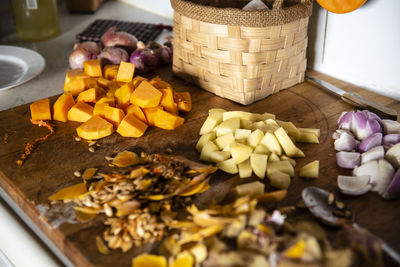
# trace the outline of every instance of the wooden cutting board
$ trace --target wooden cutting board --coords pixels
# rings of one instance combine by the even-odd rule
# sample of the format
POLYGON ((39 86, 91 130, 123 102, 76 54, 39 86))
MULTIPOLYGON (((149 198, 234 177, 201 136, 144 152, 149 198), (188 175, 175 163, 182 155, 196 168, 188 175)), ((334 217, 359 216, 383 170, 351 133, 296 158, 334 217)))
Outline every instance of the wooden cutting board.
MULTIPOLYGON (((307 186, 319 186, 327 190, 337 193, 336 179, 337 175, 347 173, 336 166, 333 146, 332 133, 337 129, 337 120, 341 113, 355 108, 310 83, 305 82, 250 105, 244 106, 216 96, 173 76, 169 67, 157 71, 156 75, 171 83, 176 91, 190 91, 193 102, 193 111, 183 115, 186 123, 173 131, 162 130, 157 128, 149 128, 142 138, 123 138, 116 133, 99 141, 99 146, 94 153, 89 152, 88 143, 84 141, 78 142, 73 139, 76 135, 75 129, 80 123, 68 122, 52 122, 55 126, 55 133, 47 141, 40 143, 21 168, 17 166, 16 161, 24 150, 24 144, 48 133, 45 128, 31 125, 30 118, 29 104, 0 112, 0 185, 7 195, 29 218, 36 226, 70 262, 77 266, 130 266, 132 256, 144 250, 138 249, 123 253, 116 251, 109 255, 103 255, 98 252, 95 243, 96 235, 101 234, 104 228, 100 219, 85 224, 79 223, 63 222, 61 214, 49 214, 44 212, 49 203, 48 197, 60 189, 75 183, 74 171, 106 164, 105 157, 127 149, 142 150, 149 153, 153 152, 164 153, 168 147, 176 154, 198 161, 200 155, 194 148, 199 136, 199 130, 208 114, 208 109, 217 107, 229 110, 241 110, 258 113, 269 112, 275 114, 278 120, 292 121, 297 127, 312 127, 321 129, 320 144, 298 144, 306 154, 305 158, 297 160, 296 175, 292 180, 288 195, 283 204, 296 204, 301 198, 301 190, 307 186), (316 159, 320 160, 320 178, 313 180, 298 178, 298 169, 307 163, 316 159)), ((400 232, 397 225, 400 220, 400 200, 383 200, 376 194, 371 192, 359 197, 343 197, 355 214, 358 223, 385 240, 398 251, 400 251, 400 232)), ((231 186, 238 183, 238 177, 218 172, 213 175, 210 189, 198 197, 200 201, 211 196, 221 199, 226 195, 231 186)), ((310 71, 309 74, 332 83, 346 90, 356 92, 400 112, 399 102, 355 87, 320 74, 310 71)), ((272 189, 265 180, 268 191, 272 189)))

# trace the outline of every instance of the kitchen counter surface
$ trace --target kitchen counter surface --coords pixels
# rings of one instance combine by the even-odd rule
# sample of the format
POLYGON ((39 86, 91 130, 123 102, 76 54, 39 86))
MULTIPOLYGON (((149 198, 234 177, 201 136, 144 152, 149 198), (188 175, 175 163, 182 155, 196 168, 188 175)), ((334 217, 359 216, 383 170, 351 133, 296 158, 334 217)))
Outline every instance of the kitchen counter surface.
MULTIPOLYGON (((126 4, 121 2, 108 0, 104 2, 94 14, 77 13, 71 14, 66 9, 65 1, 59 1, 60 36, 52 39, 40 42, 21 42, 17 40, 9 8, 0 2, 0 25, 0 45, 11 45, 23 47, 34 50, 42 55, 46 62, 45 70, 34 79, 26 83, 8 90, 0 91, 0 111, 35 101, 39 99, 60 94, 63 90, 63 83, 68 63, 68 57, 76 40, 75 35, 81 32, 96 19, 108 19, 163 24, 172 25, 172 21, 126 4)), ((0 244, 0 250, 4 252, 15 267, 30 266, 50 267, 64 266, 43 243, 8 206, 1 198, 0 201, 0 244)), ((162 35, 170 33, 166 32, 160 35, 159 39, 162 41, 162 35)))

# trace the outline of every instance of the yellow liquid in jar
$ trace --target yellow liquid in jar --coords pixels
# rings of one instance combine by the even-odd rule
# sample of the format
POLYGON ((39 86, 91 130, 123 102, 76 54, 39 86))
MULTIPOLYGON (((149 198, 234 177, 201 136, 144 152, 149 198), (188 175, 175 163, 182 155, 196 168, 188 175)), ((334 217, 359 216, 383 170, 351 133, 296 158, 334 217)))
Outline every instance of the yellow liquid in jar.
POLYGON ((57 0, 12 0, 12 5, 14 18, 14 22, 18 38, 23 41, 39 41, 48 39, 57 36, 59 33, 59 26, 58 17, 57 0))

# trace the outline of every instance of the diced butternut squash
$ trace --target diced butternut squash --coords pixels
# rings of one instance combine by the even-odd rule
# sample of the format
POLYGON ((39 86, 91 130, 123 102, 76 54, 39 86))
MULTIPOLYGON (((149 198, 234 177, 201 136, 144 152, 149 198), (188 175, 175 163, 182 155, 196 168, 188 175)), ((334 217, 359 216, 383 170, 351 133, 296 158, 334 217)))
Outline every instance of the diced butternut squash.
POLYGON ((172 130, 181 125, 185 122, 183 118, 176 115, 170 113, 161 109, 158 109, 155 114, 154 121, 154 125, 158 127, 163 129, 172 130))
POLYGON ((177 115, 178 113, 178 109, 177 105, 174 100, 172 88, 168 88, 166 89, 160 89, 161 93, 162 91, 162 96, 160 101, 160 105, 167 111, 173 114, 177 115))
POLYGON ((74 106, 73 105, 69 111, 67 116, 69 121, 85 122, 91 118, 93 114, 93 107, 83 102, 77 102, 74 106))
POLYGON ((99 77, 96 82, 98 83, 96 84, 104 89, 108 89, 110 84, 113 82, 105 78, 101 77, 99 77))
POLYGON ((135 69, 135 65, 129 62, 120 61, 122 62, 120 63, 117 75, 116 80, 120 82, 130 82, 132 81, 135 69))
POLYGON ((68 71, 65 77, 64 87, 64 91, 68 92, 69 91, 68 86, 67 84, 73 79, 77 78, 81 78, 90 77, 87 74, 86 75, 82 69, 74 69, 69 71, 68 71))
POLYGON ((124 111, 121 109, 109 106, 105 106, 104 109, 104 118, 111 123, 117 128, 120 123, 124 117, 125 115, 124 111))
POLYGON ((142 108, 146 108, 155 107, 159 105, 162 95, 162 93, 148 82, 149 81, 142 81, 140 84, 131 95, 131 97, 130 102, 137 105, 142 108))
POLYGON ((161 109, 162 111, 162 107, 158 106, 150 108, 144 108, 142 109, 146 117, 147 122, 149 126, 153 126, 155 125, 154 123, 157 110, 161 109))
POLYGON ((36 101, 30 105, 31 116, 32 120, 50 120, 52 119, 50 105, 50 100, 48 99, 43 99, 36 101))
POLYGON ((66 84, 67 88, 66 92, 70 92, 73 96, 79 95, 78 94, 86 89, 86 85, 85 80, 84 78, 73 78, 66 84))
POLYGON ((101 67, 100 60, 96 59, 92 60, 88 60, 84 61, 84 72, 88 75, 92 77, 101 77, 102 75, 102 71, 101 67))
POLYGON ((146 130, 148 126, 147 124, 137 118, 131 113, 128 113, 123 119, 119 125, 117 129, 117 131, 121 136, 128 137, 139 137, 143 135, 146 130))
POLYGON ((59 121, 66 122, 68 119, 68 112, 75 103, 73 96, 69 93, 64 93, 57 99, 53 106, 53 119, 59 121))
POLYGON ((84 78, 85 86, 86 89, 97 87, 98 87, 97 83, 97 79, 99 78, 96 77, 86 77, 88 78, 84 78))
POLYGON ((131 94, 133 93, 134 89, 133 85, 130 83, 125 83, 125 84, 116 90, 114 96, 116 100, 117 104, 117 106, 121 107, 125 107, 129 105, 130 97, 131 99, 131 94))
POLYGON ((132 104, 126 108, 126 114, 132 114, 139 119, 145 123, 147 123, 147 120, 145 115, 142 109, 138 106, 134 104, 132 104))
POLYGON ((117 89, 120 87, 116 81, 112 81, 109 85, 108 87, 107 96, 114 96, 117 89))
POLYGON ((94 87, 84 91, 79 94, 76 100, 78 102, 82 101, 83 102, 92 103, 96 103, 99 99, 105 95, 105 91, 100 87, 94 87))
POLYGON ((97 115, 96 115, 78 127, 76 130, 79 137, 89 140, 94 140, 102 138, 111 135, 113 132, 113 125, 104 119, 97 115))
POLYGON ((150 80, 150 84, 152 84, 155 88, 160 89, 165 89, 169 88, 172 89, 172 86, 168 83, 160 79, 162 78, 159 77, 154 77, 154 78, 150 80))
POLYGON ((138 76, 138 75, 134 77, 132 81, 132 83, 134 87, 134 88, 138 87, 140 83, 144 80, 148 80, 147 79, 141 76, 138 76))
POLYGON ((112 81, 116 80, 117 75, 119 67, 119 65, 109 64, 108 64, 104 66, 103 70, 104 78, 105 78, 112 81))
POLYGON ((179 112, 180 111, 188 112, 192 110, 192 105, 191 96, 189 92, 174 92, 174 99, 177 104, 179 112))
POLYGON ((105 103, 109 105, 110 106, 115 106, 115 98, 112 96, 105 96, 101 98, 96 102, 96 104, 99 103, 105 103))
POLYGON ((93 116, 98 115, 99 115, 104 118, 105 116, 105 107, 107 106, 111 106, 107 103, 103 103, 105 102, 101 103, 96 103, 94 106, 93 112, 93 116))

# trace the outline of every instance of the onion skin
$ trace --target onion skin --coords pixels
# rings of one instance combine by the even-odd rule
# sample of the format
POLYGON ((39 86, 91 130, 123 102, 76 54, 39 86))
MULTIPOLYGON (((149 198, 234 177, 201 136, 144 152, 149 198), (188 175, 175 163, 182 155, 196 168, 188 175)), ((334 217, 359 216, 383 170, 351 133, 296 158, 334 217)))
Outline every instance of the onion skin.
POLYGON ((351 130, 351 125, 353 116, 355 112, 353 111, 348 111, 350 112, 346 112, 342 113, 338 121, 338 125, 340 129, 349 130, 351 130))
POLYGON ((158 57, 154 50, 153 50, 146 47, 142 49, 136 49, 130 56, 129 61, 135 65, 135 70, 137 70, 139 74, 140 73, 145 73, 149 72, 157 67, 159 63, 158 57))
POLYGON ((126 49, 128 53, 132 52, 136 49, 138 40, 135 36, 129 33, 120 31, 121 32, 116 32, 116 27, 110 27, 101 37, 101 42, 104 47, 120 47, 126 49))
POLYGON ((74 46, 74 51, 70 54, 69 59, 69 64, 72 70, 73 69, 83 69, 83 62, 87 60, 97 59, 99 54, 100 54, 100 48, 96 43, 91 41, 86 41, 88 42, 83 42, 74 46))
POLYGON ((387 199, 391 199, 400 198, 400 169, 398 169, 393 178, 391 182, 387 188, 384 194, 383 193, 383 198, 387 199))
POLYGON ((127 51, 121 48, 117 47, 105 47, 101 52, 98 57, 101 61, 102 64, 119 64, 122 62, 120 61, 128 62, 129 60, 129 55, 127 51))

